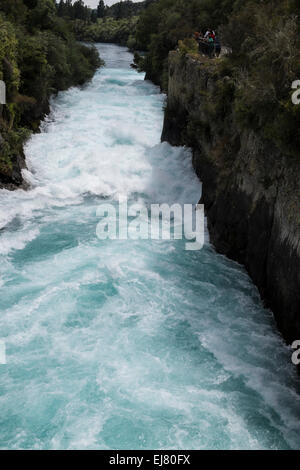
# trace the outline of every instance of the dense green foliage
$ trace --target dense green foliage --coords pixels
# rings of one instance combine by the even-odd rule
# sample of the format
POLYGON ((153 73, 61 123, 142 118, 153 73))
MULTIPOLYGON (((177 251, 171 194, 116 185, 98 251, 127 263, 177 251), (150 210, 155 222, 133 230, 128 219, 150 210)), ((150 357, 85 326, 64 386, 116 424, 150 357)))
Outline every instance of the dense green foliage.
POLYGON ((296 11, 293 7, 294 1, 281 2, 272 0, 258 6, 255 2, 248 2, 240 11, 236 11, 231 17, 227 26, 224 30, 224 41, 232 47, 232 55, 230 59, 231 72, 236 81, 236 89, 234 102, 237 120, 243 127, 263 132, 264 136, 274 142, 285 153, 299 157, 300 141, 300 106, 295 106, 291 100, 291 85, 293 81, 300 78, 300 40, 299 36, 300 24, 300 18, 295 15, 296 11), (237 41, 238 36, 242 39, 237 41))
POLYGON ((143 67, 147 74, 155 83, 160 84, 165 90, 167 79, 167 58, 169 51, 176 48, 179 41, 191 36, 195 31, 204 30, 208 27, 216 27, 226 22, 227 18, 232 10, 234 0, 190 0, 187 2, 183 0, 158 0, 152 4, 141 14, 136 33, 137 48, 141 50, 149 50, 144 62, 143 67))
POLYGON ((236 125, 240 130, 251 129, 262 134, 265 138, 276 144, 284 153, 294 156, 299 155, 300 141, 300 106, 293 105, 291 101, 291 85, 294 80, 300 79, 300 8, 298 0, 191 0, 187 2, 183 0, 159 0, 148 7, 141 15, 137 26, 136 41, 138 48, 148 50, 145 58, 138 61, 139 67, 147 72, 147 77, 167 90, 167 59, 169 51, 178 47, 178 40, 181 53, 195 52, 194 42, 190 39, 195 31, 204 31, 208 28, 217 29, 221 37, 222 41, 233 53, 220 61, 215 60, 220 78, 220 94, 211 97, 214 109, 222 108, 222 103, 230 101, 230 106, 234 111, 236 125), (228 91, 228 87, 223 87, 224 77, 229 78, 230 88, 229 98, 225 95, 228 91))
POLYGON ((96 49, 83 46, 77 43, 66 21, 58 17, 54 0, 2 0, 0 4, 0 79, 5 82, 7 91, 7 104, 0 107, 0 175, 2 181, 9 181, 13 170, 14 163, 21 150, 24 141, 31 131, 38 128, 40 120, 49 109, 49 98, 51 94, 67 88, 72 85, 80 85, 92 77, 100 62, 96 49))
POLYGON ((129 0, 124 0, 114 4, 110 7, 106 7, 106 16, 111 16, 117 19, 127 18, 137 16, 147 7, 156 0, 147 0, 139 2, 133 2, 129 0))
POLYGON ((104 0, 100 0, 96 9, 93 9, 85 5, 83 0, 77 0, 72 3, 72 0, 59 0, 57 6, 58 16, 67 18, 72 20, 77 19, 83 20, 87 23, 96 22, 98 18, 113 18, 117 20, 138 16, 143 10, 156 0, 147 0, 138 2, 134 2, 130 0, 122 0, 110 6, 105 5, 104 0))
POLYGON ((83 0, 77 0, 72 3, 72 0, 60 0, 57 5, 57 13, 59 17, 64 17, 70 19, 79 19, 83 20, 88 21, 95 18, 92 14, 92 10, 84 4, 83 0))
POLYGON ((135 39, 134 32, 136 28, 138 17, 133 17, 118 19, 111 17, 107 17, 105 18, 99 18, 97 22, 88 24, 78 20, 73 22, 73 30, 77 38, 82 41, 100 42, 111 43, 116 43, 122 45, 128 45, 131 49, 135 47, 135 39))
POLYGON ((71 0, 60 0, 57 6, 58 15, 71 21, 72 26, 77 39, 84 41, 100 42, 117 43, 123 45, 127 45, 133 50, 136 46, 136 42, 135 35, 138 16, 141 12, 156 0, 147 0, 139 2, 133 2, 130 0, 126 0, 118 2, 109 7, 103 0, 99 0, 97 9, 92 9, 85 6, 83 0, 78 0, 72 4, 71 0))

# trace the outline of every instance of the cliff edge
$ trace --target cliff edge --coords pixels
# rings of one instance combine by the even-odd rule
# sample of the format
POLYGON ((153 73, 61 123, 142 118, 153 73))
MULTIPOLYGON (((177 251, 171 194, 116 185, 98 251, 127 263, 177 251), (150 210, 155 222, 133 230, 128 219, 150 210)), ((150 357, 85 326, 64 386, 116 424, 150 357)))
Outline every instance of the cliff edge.
POLYGON ((168 97, 162 139, 174 145, 186 145, 192 147, 194 168, 203 184, 203 189, 201 201, 205 206, 211 240, 217 251, 245 265, 253 281, 257 285, 266 305, 273 311, 280 331, 289 344, 300 337, 300 159, 285 154, 258 132, 240 127, 232 99, 237 84, 226 72, 226 68, 222 60, 210 60, 204 57, 195 58, 172 51, 169 55, 169 74, 168 97))

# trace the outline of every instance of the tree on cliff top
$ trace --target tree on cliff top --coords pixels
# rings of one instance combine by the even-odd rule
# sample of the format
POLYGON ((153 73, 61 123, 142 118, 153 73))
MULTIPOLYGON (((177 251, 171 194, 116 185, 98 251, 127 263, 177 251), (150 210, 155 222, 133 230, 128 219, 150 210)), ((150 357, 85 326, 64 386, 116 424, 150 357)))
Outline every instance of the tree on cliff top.
POLYGON ((97 17, 100 18, 104 18, 106 13, 106 10, 105 5, 103 0, 100 0, 98 5, 97 8, 97 17))

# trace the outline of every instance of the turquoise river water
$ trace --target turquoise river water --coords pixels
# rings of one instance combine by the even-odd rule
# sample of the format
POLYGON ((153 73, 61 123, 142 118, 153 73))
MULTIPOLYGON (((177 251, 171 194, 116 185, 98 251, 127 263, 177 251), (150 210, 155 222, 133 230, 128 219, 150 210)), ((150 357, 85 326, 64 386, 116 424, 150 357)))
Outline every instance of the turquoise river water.
POLYGON ((277 332, 271 312, 264 309, 257 291, 243 268, 220 255, 207 243, 201 251, 185 251, 184 240, 99 240, 96 235, 97 209, 103 201, 115 204, 119 197, 128 196, 130 202, 198 203, 202 188, 192 169, 190 150, 159 143, 163 119, 164 97, 155 86, 130 67, 132 56, 123 48, 113 45, 97 45, 107 65, 97 72, 92 82, 81 88, 73 88, 53 98, 51 114, 42 125, 40 133, 33 136, 26 147, 28 169, 23 174, 32 187, 27 191, 0 191, 0 340, 6 344, 6 364, 0 365, 0 448, 6 449, 300 449, 300 416, 299 381, 291 361, 291 353, 277 332))

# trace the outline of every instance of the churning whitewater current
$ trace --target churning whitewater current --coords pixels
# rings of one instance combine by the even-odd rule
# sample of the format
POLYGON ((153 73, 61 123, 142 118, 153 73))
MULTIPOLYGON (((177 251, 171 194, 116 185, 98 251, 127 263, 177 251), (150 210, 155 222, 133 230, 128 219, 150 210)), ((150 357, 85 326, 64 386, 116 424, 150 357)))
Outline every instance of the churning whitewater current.
POLYGON ((168 203, 198 203, 201 187, 193 171, 190 151, 160 143, 164 98, 156 87, 129 66, 133 57, 123 48, 113 45, 98 45, 107 66, 99 70, 90 84, 61 93, 53 100, 51 114, 42 125, 40 134, 33 135, 26 147, 28 169, 23 174, 32 187, 27 191, 0 191, 0 279, 1 293, 0 339, 6 344, 6 364, 0 365, 0 448, 5 449, 261 449, 300 448, 298 380, 291 362, 291 353, 277 332, 271 313, 263 308, 257 291, 242 267, 217 254, 208 242, 202 251, 185 251, 184 241, 134 240, 99 240, 96 235, 97 209, 103 201, 115 204, 119 197, 129 196, 129 201, 168 203))

